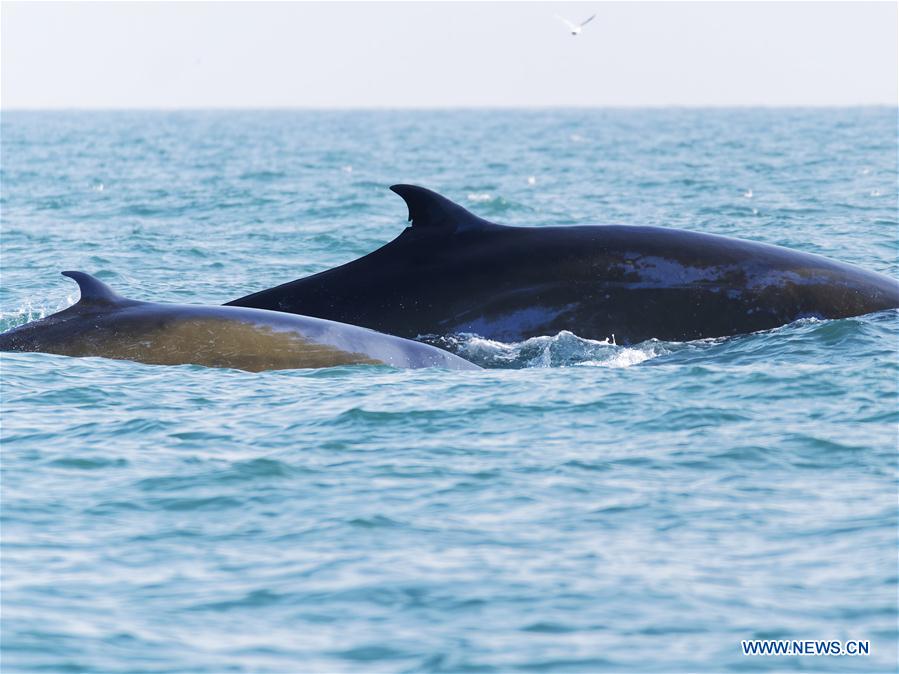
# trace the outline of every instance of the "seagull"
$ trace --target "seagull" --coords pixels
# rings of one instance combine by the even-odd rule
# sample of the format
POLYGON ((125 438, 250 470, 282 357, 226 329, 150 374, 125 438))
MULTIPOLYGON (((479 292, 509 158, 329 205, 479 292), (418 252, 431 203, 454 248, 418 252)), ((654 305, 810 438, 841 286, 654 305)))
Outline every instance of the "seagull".
POLYGON ((595 13, 588 18, 579 24, 575 24, 563 17, 558 15, 554 15, 561 21, 566 24, 570 31, 572 36, 576 36, 580 34, 584 26, 595 18, 595 13))

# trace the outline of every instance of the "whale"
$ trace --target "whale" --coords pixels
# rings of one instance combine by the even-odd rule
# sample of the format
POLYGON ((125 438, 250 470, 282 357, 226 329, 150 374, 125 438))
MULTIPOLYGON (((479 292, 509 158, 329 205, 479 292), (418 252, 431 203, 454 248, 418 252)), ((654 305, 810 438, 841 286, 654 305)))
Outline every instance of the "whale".
POLYGON ((355 324, 404 337, 425 339, 466 332, 507 343, 567 331, 586 339, 609 340, 625 345, 649 340, 687 341, 768 330, 803 318, 836 319, 866 314, 899 307, 899 283, 891 277, 813 254, 758 242, 672 228, 633 225, 507 226, 483 219, 441 195, 420 186, 401 184, 389 188, 407 202, 409 225, 394 240, 357 260, 227 302, 232 306, 254 307, 319 317, 355 324))
POLYGON ((119 295, 97 278, 80 271, 63 271, 63 275, 76 281, 80 289, 79 302, 47 317, 17 327, 0 334, 0 351, 37 352, 79 357, 100 357, 160 365, 192 364, 210 367, 231 368, 253 372, 301 368, 318 368, 345 365, 387 365, 399 368, 442 368, 454 370, 472 370, 481 368, 460 357, 430 345, 324 319, 251 308, 158 303, 132 300, 119 295))

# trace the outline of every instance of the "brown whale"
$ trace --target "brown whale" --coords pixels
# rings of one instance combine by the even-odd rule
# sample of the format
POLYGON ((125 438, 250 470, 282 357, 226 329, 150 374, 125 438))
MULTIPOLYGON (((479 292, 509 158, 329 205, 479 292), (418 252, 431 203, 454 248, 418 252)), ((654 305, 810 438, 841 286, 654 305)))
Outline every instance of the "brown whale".
POLYGON ((388 365, 403 368, 435 367, 458 370, 481 369, 468 361, 433 346, 334 321, 250 308, 152 303, 132 300, 120 296, 99 280, 83 272, 61 272, 78 283, 81 293, 80 301, 65 310, 0 334, 0 351, 40 352, 72 356, 92 356, 162 365, 192 364, 255 371, 365 364, 388 365))

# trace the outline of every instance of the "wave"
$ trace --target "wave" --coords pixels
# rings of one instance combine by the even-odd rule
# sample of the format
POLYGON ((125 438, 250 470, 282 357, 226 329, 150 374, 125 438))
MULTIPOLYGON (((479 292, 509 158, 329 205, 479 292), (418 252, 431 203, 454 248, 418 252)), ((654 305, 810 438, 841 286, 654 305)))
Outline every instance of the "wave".
POLYGON ((470 333, 422 337, 423 341, 447 350, 487 368, 521 369, 526 368, 545 368, 575 366, 621 368, 629 367, 669 353, 674 345, 654 339, 632 346, 618 346, 612 338, 605 340, 593 340, 580 337, 569 331, 562 331, 553 336, 538 336, 519 342, 506 343, 489 339, 470 333))

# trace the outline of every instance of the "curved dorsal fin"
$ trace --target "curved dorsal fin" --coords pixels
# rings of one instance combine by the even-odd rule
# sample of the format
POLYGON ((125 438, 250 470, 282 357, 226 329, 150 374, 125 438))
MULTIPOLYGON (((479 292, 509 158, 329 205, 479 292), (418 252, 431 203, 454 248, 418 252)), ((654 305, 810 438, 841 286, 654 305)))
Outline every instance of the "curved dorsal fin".
POLYGON ((61 274, 76 281, 79 286, 81 296, 78 303, 94 303, 117 304, 128 302, 130 301, 114 292, 110 287, 98 279, 84 272, 78 271, 63 271, 61 274))
POLYGON ((451 231, 460 231, 479 228, 486 226, 494 226, 494 224, 471 213, 461 206, 435 192, 419 186, 403 184, 396 184, 389 188, 404 199, 409 209, 409 219, 412 223, 412 228, 445 228, 451 231))

